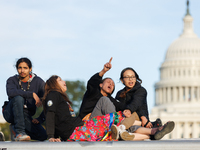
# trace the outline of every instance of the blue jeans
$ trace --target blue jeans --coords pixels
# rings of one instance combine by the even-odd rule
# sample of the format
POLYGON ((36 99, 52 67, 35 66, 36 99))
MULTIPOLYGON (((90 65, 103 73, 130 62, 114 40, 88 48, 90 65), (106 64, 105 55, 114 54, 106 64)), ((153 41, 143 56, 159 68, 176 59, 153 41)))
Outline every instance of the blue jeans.
POLYGON ((4 117, 6 121, 12 124, 13 127, 14 125, 14 129, 17 135, 18 134, 26 134, 30 136, 32 140, 38 140, 42 141, 47 139, 47 135, 45 129, 40 125, 42 124, 36 124, 32 123, 32 117, 29 115, 27 109, 25 112, 24 109, 24 103, 25 99, 24 98, 20 96, 16 96, 10 100, 8 104, 5 108, 3 114, 4 117))

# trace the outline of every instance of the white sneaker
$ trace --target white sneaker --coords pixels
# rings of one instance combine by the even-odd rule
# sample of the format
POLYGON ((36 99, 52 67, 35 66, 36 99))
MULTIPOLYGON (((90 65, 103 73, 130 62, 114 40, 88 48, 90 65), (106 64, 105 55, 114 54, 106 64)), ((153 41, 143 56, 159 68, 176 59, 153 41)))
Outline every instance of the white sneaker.
POLYGON ((121 139, 125 141, 132 141, 134 139, 135 135, 130 133, 125 130, 123 130, 119 127, 113 124, 111 127, 112 136, 111 134, 112 139, 116 140, 120 138, 121 139))
POLYGON ((30 136, 22 134, 18 134, 15 139, 15 141, 30 141, 31 140, 30 136))

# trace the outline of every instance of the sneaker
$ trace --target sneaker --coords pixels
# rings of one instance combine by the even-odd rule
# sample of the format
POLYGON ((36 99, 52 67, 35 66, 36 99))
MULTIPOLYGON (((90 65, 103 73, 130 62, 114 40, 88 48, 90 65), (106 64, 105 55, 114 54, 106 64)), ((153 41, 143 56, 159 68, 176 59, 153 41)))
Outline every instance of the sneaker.
POLYGON ((130 133, 126 131, 122 131, 121 133, 120 131, 120 138, 125 141, 132 141, 134 139, 135 135, 134 134, 130 134, 130 133))
POLYGON ((153 128, 157 127, 161 127, 162 126, 162 122, 160 118, 157 118, 156 121, 152 122, 151 122, 153 126, 153 128))
POLYGON ((9 127, 11 135, 11 141, 15 141, 16 133, 14 130, 14 125, 10 124, 9 127))
POLYGON ((158 128, 158 130, 155 134, 154 136, 155 140, 159 140, 165 136, 165 135, 169 133, 174 129, 175 123, 172 121, 170 121, 168 122, 162 126, 158 128))
POLYGON ((23 134, 18 134, 15 139, 15 141, 30 141, 31 140, 30 136, 23 134))
POLYGON ((119 139, 119 128, 115 125, 113 124, 111 127, 112 136, 111 134, 112 139, 116 140, 119 139))
POLYGON ((111 134, 112 139, 116 140, 120 138, 121 139, 125 141, 130 141, 134 139, 135 135, 133 134, 131 134, 125 130, 121 130, 120 128, 113 124, 111 127, 112 136, 111 134))
POLYGON ((0 141, 5 141, 5 138, 3 132, 0 131, 0 141))

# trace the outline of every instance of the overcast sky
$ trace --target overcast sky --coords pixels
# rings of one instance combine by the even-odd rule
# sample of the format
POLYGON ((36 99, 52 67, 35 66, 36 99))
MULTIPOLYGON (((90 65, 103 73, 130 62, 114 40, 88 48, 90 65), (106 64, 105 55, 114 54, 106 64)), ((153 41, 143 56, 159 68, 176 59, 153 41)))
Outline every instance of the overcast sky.
MULTIPOLYGON (((105 77, 112 77, 116 85, 116 89, 113 95, 115 97, 116 92, 124 87, 119 81, 120 71, 126 67, 131 67, 135 69, 143 81, 142 85, 147 89, 149 110, 154 106, 154 84, 159 81, 159 68, 164 60, 166 51, 169 46, 183 31, 183 18, 186 13, 186 0, 91 0, 12 0, 0 0, 0 69, 1 73, 0 78, 0 106, 3 105, 4 100, 8 100, 5 87, 7 79, 17 73, 15 66, 16 60, 22 57, 29 57, 33 64, 33 71, 45 81, 52 75, 56 74, 65 80, 80 80, 86 82, 95 73, 100 71, 105 63, 109 61, 110 57, 113 57, 112 63, 113 67, 109 72, 105 74, 105 77)), ((190 13, 194 19, 193 25, 195 33, 200 37, 200 12, 199 8, 200 4, 200 0, 190 0, 190 13)))

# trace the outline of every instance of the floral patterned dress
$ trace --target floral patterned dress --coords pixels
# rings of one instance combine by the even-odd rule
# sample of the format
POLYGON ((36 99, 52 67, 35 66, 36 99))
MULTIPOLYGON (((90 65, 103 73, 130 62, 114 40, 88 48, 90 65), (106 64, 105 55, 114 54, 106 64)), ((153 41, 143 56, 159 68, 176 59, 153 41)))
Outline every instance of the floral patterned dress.
POLYGON ((83 126, 76 127, 74 131, 71 135, 67 141, 108 141, 112 140, 110 130, 112 124, 114 124, 118 126, 124 118, 124 117, 121 111, 117 112, 116 112, 108 114, 101 116, 97 116, 87 121, 85 120, 83 126))

